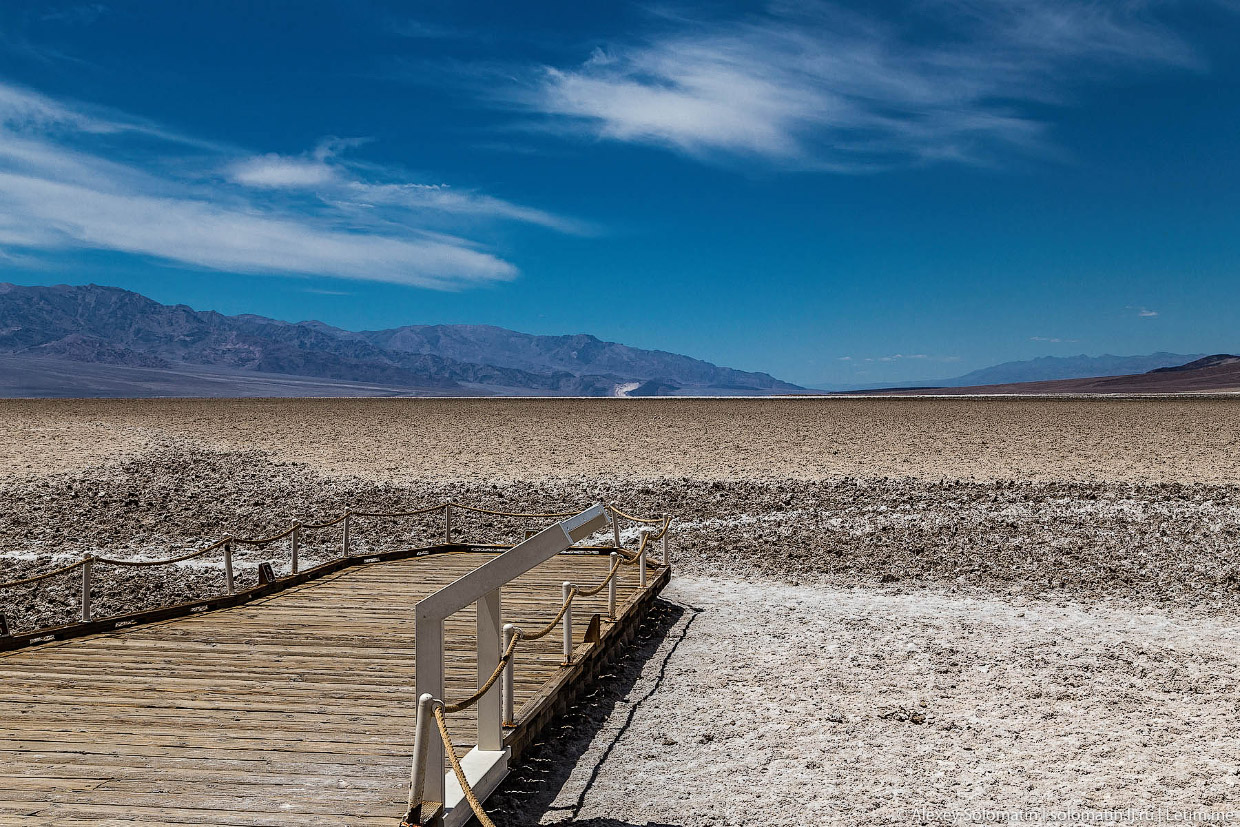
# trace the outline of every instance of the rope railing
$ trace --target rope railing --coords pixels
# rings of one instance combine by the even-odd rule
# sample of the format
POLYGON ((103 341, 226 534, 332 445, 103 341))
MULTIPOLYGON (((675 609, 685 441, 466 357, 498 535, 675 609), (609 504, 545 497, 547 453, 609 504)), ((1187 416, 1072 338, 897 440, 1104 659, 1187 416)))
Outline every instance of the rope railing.
POLYGON ((84 565, 87 560, 83 559, 53 570, 22 578, 4 583, 0 583, 0 589, 11 588, 29 584, 54 577, 68 572, 78 568, 84 565))
POLYGON ((475 507, 453 502, 448 505, 467 511, 483 514, 530 519, 559 519, 571 516, 576 512, 548 513, 530 513, 510 512, 486 509, 475 507))
MULTIPOLYGON (((235 594, 232 560, 233 546, 247 546, 261 548, 285 538, 292 538, 292 574, 298 573, 300 533, 307 530, 321 530, 343 524, 343 557, 351 557, 350 538, 350 522, 352 518, 388 519, 405 518, 440 512, 444 514, 444 544, 452 544, 452 510, 519 519, 557 519, 571 516, 572 512, 516 512, 482 508, 449 500, 434 505, 412 510, 363 512, 348 510, 338 517, 317 523, 295 523, 288 528, 271 535, 254 538, 229 536, 192 551, 170 557, 152 560, 89 555, 55 569, 0 583, 0 591, 30 585, 66 574, 84 567, 82 589, 82 622, 92 620, 89 597, 93 564, 127 568, 151 568, 185 562, 222 548, 224 552, 224 565, 228 594, 235 594)), ((662 529, 653 536, 643 533, 642 548, 652 539, 660 539, 666 535, 671 517, 642 518, 627 514, 614 506, 607 506, 612 515, 617 549, 625 565, 635 565, 639 555, 621 548, 617 517, 648 525, 662 523, 662 529)), ((606 580, 589 594, 596 594, 607 584, 606 580)))
POLYGON ((180 555, 169 558, 154 560, 126 560, 97 556, 93 559, 97 563, 123 567, 149 567, 173 564, 198 557, 223 546, 229 541, 220 540, 208 546, 180 555))
MULTIPOLYGON (((435 704, 433 710, 437 726, 444 744, 447 748, 448 759, 464 796, 475 816, 483 827, 496 827, 469 783, 459 760, 456 756, 454 747, 448 733, 446 718, 446 707, 442 704, 435 704)), ((421 805, 419 800, 418 804, 419 810, 421 805)))
MULTIPOLYGON (((424 695, 421 700, 429 702, 426 710, 432 712, 462 793, 483 827, 494 827, 468 781, 448 735, 446 716, 474 707, 503 677, 504 721, 511 724, 514 691, 512 664, 521 641, 536 641, 552 633, 562 622, 564 643, 564 666, 572 665, 573 650, 571 609, 574 598, 594 596, 608 588, 609 617, 616 619, 616 584, 621 566, 638 565, 639 589, 646 589, 647 549, 653 540, 663 541, 662 566, 668 565, 667 535, 672 521, 670 514, 657 518, 639 518, 608 505, 615 543, 608 574, 594 587, 586 588, 564 582, 562 602, 551 621, 529 633, 509 624, 503 628, 508 641, 491 675, 468 697, 449 703, 424 695), (622 548, 619 518, 650 526, 660 524, 659 530, 643 528, 636 552, 622 548)), ((261 548, 287 537, 292 537, 292 572, 297 574, 299 541, 302 530, 319 530, 343 524, 343 557, 351 557, 350 532, 352 518, 395 519, 440 512, 444 515, 444 544, 452 545, 452 510, 523 519, 558 519, 573 516, 572 512, 527 513, 480 508, 449 501, 428 507, 404 511, 366 512, 347 510, 341 516, 319 523, 294 522, 290 528, 265 537, 249 538, 228 536, 199 549, 159 560, 134 560, 91 555, 55 569, 0 584, 0 590, 31 584, 82 569, 82 622, 91 621, 91 572, 95 564, 123 567, 151 567, 176 564, 222 548, 228 593, 235 593, 232 555, 234 544, 261 548)), ((408 824, 421 811, 421 793, 411 782, 408 824)), ((423 705, 420 701, 418 718, 419 740, 424 722, 423 705)), ((427 757, 415 749, 415 772, 427 757)), ((261 573, 264 568, 270 577, 270 564, 260 566, 260 582, 268 582, 261 573)))
POLYGON ((608 510, 615 515, 634 522, 649 524, 664 522, 667 518, 666 516, 655 518, 642 518, 627 514, 621 511, 613 505, 608 505, 608 510))

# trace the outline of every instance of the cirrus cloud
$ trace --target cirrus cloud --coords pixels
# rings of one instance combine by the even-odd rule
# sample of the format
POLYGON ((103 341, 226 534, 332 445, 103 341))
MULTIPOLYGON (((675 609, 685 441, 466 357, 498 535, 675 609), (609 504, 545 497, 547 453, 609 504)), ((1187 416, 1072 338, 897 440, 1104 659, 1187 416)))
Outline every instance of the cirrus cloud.
POLYGON ((760 13, 732 19, 701 20, 666 15, 660 32, 641 40, 622 40, 597 49, 579 66, 546 66, 524 86, 509 91, 507 100, 544 117, 546 129, 615 141, 661 146, 704 161, 748 157, 787 167, 852 172, 943 160, 985 165, 1010 154, 1048 151, 1044 122, 1034 108, 1065 101, 1074 82, 1104 82, 1121 72, 1161 67, 1198 68, 1201 63, 1190 47, 1156 15, 1168 2, 1137 0, 1097 3, 1074 0, 941 0, 908 4, 903 16, 919 25, 905 26, 831 5, 775 3, 760 13))
POLYGON ((452 233, 452 216, 467 213, 474 219, 522 221, 562 230, 572 223, 533 209, 474 193, 452 193, 452 198, 422 197, 414 211, 411 198, 402 203, 392 193, 418 191, 419 185, 392 181, 383 169, 370 170, 379 180, 366 179, 333 159, 340 149, 355 142, 327 141, 305 158, 247 154, 190 138, 119 114, 94 111, 0 81, 0 253, 6 255, 77 248, 118 251, 211 270, 268 275, 314 275, 387 282, 438 289, 451 289, 512 279, 519 273, 516 266, 476 242, 452 233), (324 190, 322 197, 304 198, 301 191, 324 190))

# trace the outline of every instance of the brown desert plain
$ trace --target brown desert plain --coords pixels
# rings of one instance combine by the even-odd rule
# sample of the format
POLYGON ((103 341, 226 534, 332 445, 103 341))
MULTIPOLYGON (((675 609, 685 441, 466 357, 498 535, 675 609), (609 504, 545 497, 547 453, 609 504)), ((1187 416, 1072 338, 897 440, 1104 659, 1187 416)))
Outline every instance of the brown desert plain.
MULTIPOLYGON (((488 507, 557 510, 606 500, 643 514, 673 513, 675 575, 634 649, 487 802, 499 824, 645 825, 1031 823, 1138 823, 1240 820, 1240 631, 1240 398, 1192 397, 1091 399, 635 399, 13 400, 0 402, 0 581, 35 573, 90 551, 160 556, 229 534, 256 534, 312 514, 435 502, 448 497, 488 507)), ((166 580, 112 577, 101 587, 100 612, 139 608, 218 589, 221 571, 188 564, 166 580)), ((65 621, 67 583, 0 594, 9 618, 19 629, 65 621)), ((464 530, 492 538, 521 530, 480 518, 464 530)), ((357 541, 379 547, 397 535, 378 531, 357 541)))

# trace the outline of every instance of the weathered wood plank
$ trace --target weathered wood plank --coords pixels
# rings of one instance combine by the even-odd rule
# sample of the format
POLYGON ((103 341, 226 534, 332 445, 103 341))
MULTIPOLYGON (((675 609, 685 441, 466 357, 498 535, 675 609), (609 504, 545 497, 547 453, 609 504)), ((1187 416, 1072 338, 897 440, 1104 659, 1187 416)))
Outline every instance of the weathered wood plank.
MULTIPOLYGON (((253 827, 268 825, 392 825, 402 813, 414 732, 414 603, 499 553, 453 552, 385 561, 340 571, 229 607, 0 652, 0 827, 69 824, 219 825, 253 827)), ((554 616, 565 579, 589 587, 605 578, 611 561, 599 555, 560 555, 503 588, 504 619, 530 629, 554 616)), ((522 645, 517 660, 516 701, 521 710, 565 683, 558 634, 522 645)), ((467 695, 476 684, 473 613, 465 610, 445 623, 445 688, 449 698, 467 695)), ((461 752, 473 741, 473 716, 453 716, 450 728, 461 752)), ((626 570, 619 584, 620 605, 630 606, 638 596, 635 571, 626 570)), ((574 603, 578 617, 607 612, 605 593, 574 603)), ((573 638, 583 647, 586 623, 578 621, 573 638)))

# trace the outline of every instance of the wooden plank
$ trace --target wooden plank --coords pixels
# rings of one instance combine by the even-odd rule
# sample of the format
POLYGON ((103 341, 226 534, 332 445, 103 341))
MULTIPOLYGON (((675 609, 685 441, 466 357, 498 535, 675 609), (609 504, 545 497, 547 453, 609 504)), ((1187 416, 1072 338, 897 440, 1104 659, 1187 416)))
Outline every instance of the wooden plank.
MULTIPOLYGON (((234 827, 275 824, 392 825, 402 813, 414 731, 414 603, 499 553, 449 551, 428 556, 392 555, 383 562, 330 571, 207 612, 144 616, 142 624, 121 629, 91 623, 92 634, 0 652, 0 827, 65 824, 228 825, 234 827)), ((510 583, 503 592, 504 620, 532 629, 556 614, 563 580, 590 586, 605 578, 611 561, 603 555, 559 555, 510 583)), ((585 670, 560 668, 559 636, 553 635, 519 648, 516 686, 520 725, 508 737, 530 738, 532 720, 546 718, 547 705, 585 670)), ((445 686, 449 699, 467 695, 476 684, 473 612, 454 614, 445 625, 445 686)), ((452 717, 449 727, 460 753, 467 750, 475 732, 471 715, 452 717)), ((575 614, 606 613, 606 595, 576 601, 575 614)), ((619 589, 623 606, 636 608, 635 573, 629 570, 619 589)), ((587 654, 612 640, 605 622, 601 642, 584 647, 587 654)), ((587 623, 577 622, 574 639, 582 645, 587 623)))

